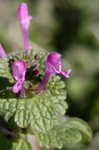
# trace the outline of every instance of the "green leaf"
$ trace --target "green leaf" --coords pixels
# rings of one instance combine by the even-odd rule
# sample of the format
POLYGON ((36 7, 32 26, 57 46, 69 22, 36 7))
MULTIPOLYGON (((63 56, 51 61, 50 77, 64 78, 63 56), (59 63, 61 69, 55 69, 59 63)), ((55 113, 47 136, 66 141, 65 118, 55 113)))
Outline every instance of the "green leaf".
POLYGON ((88 124, 81 120, 76 118, 67 118, 63 117, 56 126, 52 127, 54 128, 50 130, 46 133, 39 132, 37 133, 36 131, 36 137, 40 145, 41 145, 47 148, 61 148, 66 145, 72 145, 76 144, 82 140, 88 141, 91 140, 92 136, 92 132, 89 126, 88 125, 88 124))
POLYGON ((23 138, 21 139, 20 139, 17 141, 12 143, 12 147, 11 150, 33 150, 31 144, 26 140, 28 139, 23 138))
MULTIPOLYGON (((2 77, 6 79, 8 79, 9 82, 13 82, 14 81, 12 76, 10 72, 9 61, 9 59, 7 58, 0 58, 0 79, 2 77)), ((1 83, 1 79, 0 81, 1 83)), ((5 83, 5 82, 4 81, 4 83, 5 83)))
POLYGON ((75 129, 79 130, 82 136, 83 140, 88 141, 90 141, 92 138, 92 131, 88 124, 84 121, 80 119, 76 118, 67 118, 66 121, 66 128, 71 129, 75 129))
POLYGON ((81 135, 79 131, 78 130, 74 130, 70 129, 71 130, 66 130, 64 126, 64 128, 60 126, 58 128, 57 126, 55 127, 46 133, 40 133, 36 134, 36 138, 37 138, 39 144, 49 149, 50 148, 60 148, 60 150, 63 146, 69 144, 67 145, 71 144, 73 145, 75 144, 81 140, 81 135))
POLYGON ((0 115, 7 121, 14 115, 15 115, 14 119, 18 126, 22 128, 27 128, 30 124, 33 131, 34 130, 45 132, 49 130, 53 127, 58 116, 63 115, 64 115, 65 112, 67 108, 68 107, 66 102, 65 101, 66 96, 66 92, 64 88, 64 82, 60 81, 60 77, 56 76, 54 78, 49 81, 48 88, 47 90, 38 95, 33 95, 32 98, 20 99, 12 98, 8 99, 0 99, 0 115))
POLYGON ((4 99, 9 98, 14 96, 15 98, 14 94, 12 94, 11 90, 12 84, 14 81, 12 76, 10 72, 11 72, 9 65, 9 58, 0 58, 0 98, 6 98, 4 99))
POLYGON ((29 125, 32 118, 31 117, 31 113, 33 102, 32 104, 32 99, 19 99, 18 102, 16 111, 15 116, 15 121, 19 127, 24 128, 25 128, 29 125))
POLYGON ((15 116, 15 121, 19 127, 24 128, 25 128, 30 125, 32 126, 30 127, 34 130, 45 132, 53 128, 55 122, 58 115, 64 115, 65 112, 67 108, 67 105, 65 101, 66 96, 66 92, 64 88, 64 82, 60 81, 60 78, 57 76, 54 77, 54 78, 49 81, 48 89, 40 94, 36 95, 35 94, 32 98, 26 99, 19 99, 18 101, 17 108, 15 116))
POLYGON ((7 121, 13 116, 16 111, 17 101, 17 99, 0 99, 0 114, 5 120, 6 121, 7 121))

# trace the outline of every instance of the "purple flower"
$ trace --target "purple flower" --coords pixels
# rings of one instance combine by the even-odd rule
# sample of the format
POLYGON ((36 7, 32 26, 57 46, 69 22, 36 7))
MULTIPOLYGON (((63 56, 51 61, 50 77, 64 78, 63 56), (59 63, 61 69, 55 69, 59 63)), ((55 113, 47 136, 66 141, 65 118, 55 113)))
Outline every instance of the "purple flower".
POLYGON ((19 18, 20 22, 21 30, 23 35, 24 49, 25 50, 31 49, 32 47, 29 42, 29 34, 28 29, 29 31, 30 22, 32 18, 32 16, 29 16, 28 12, 28 8, 27 3, 24 3, 24 2, 20 4, 18 9, 17 10, 17 17, 19 18))
POLYGON ((60 54, 56 52, 53 52, 49 54, 46 61, 46 65, 45 74, 43 79, 40 84, 39 88, 39 92, 40 92, 45 89, 46 86, 50 77, 54 74, 61 74, 67 78, 69 78, 70 74, 72 70, 71 69, 65 70, 67 71, 62 71, 61 58, 61 54, 60 54))
POLYGON ((0 43, 0 57, 7 57, 7 54, 6 54, 4 49, 0 43))
POLYGON ((23 88, 25 79, 26 69, 26 63, 22 60, 16 60, 18 61, 14 61, 12 64, 12 72, 13 76, 16 81, 15 85, 12 87, 12 91, 15 93, 16 93, 20 92, 23 88))

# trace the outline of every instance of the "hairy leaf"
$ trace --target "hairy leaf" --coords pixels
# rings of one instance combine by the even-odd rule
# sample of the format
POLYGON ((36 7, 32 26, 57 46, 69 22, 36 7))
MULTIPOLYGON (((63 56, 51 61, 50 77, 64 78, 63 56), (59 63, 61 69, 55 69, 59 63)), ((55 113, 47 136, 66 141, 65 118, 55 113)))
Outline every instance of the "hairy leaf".
POLYGON ((55 127, 46 133, 40 133, 36 134, 37 139, 40 145, 41 145, 47 148, 61 148, 65 145, 70 144, 75 144, 81 140, 81 135, 79 131, 74 129, 66 130, 64 126, 64 128, 62 127, 61 129, 60 125, 58 128, 57 126, 55 127))
POLYGON ((80 119, 76 118, 69 118, 67 119, 66 120, 66 128, 72 129, 76 129, 80 131, 81 134, 83 139, 86 141, 90 141, 92 138, 92 133, 91 129, 88 124, 84 121, 80 119))
MULTIPOLYGON (((8 79, 9 82, 13 82, 13 78, 10 72, 11 72, 9 65, 9 59, 7 58, 0 58, 0 78, 4 79, 2 78, 6 79, 4 81, 8 79)), ((1 79, 0 81, 1 83, 1 79)), ((6 83, 5 81, 4 83, 6 83)))
POLYGON ((56 148, 61 148, 65 145, 69 145, 71 144, 73 145, 79 142, 84 138, 82 137, 87 137, 83 139, 86 141, 87 141, 91 140, 92 136, 92 132, 89 126, 88 125, 88 124, 81 120, 76 118, 69 118, 67 119, 63 117, 60 121, 58 125, 54 126, 54 128, 50 130, 46 133, 39 132, 37 133, 36 134, 37 139, 40 145, 42 145, 47 148, 51 148, 49 147, 56 148))
POLYGON ((33 150, 32 147, 28 141, 24 138, 21 139, 20 139, 17 141, 12 143, 12 147, 11 150, 33 150))
POLYGON ((34 130, 45 132, 53 127, 55 121, 58 115, 64 115, 65 112, 67 108, 67 105, 65 101, 64 101, 66 97, 66 93, 64 89, 63 90, 64 84, 60 79, 59 77, 55 77, 51 80, 50 80, 48 89, 43 92, 42 93, 38 95, 34 95, 32 98, 26 99, 21 99, 18 101, 16 114, 15 115, 15 121, 17 124, 19 126, 23 128, 28 127, 26 126, 31 125, 31 128, 34 130), (52 82, 53 86, 51 84, 50 82, 52 82), (56 85, 57 83, 57 87, 56 85), (60 87, 59 85, 60 83, 60 87), (51 87, 49 86, 51 85, 51 87))
POLYGON ((4 117, 5 120, 7 121, 13 116, 16 111, 17 101, 17 99, 0 99, 0 114, 3 118, 4 117))

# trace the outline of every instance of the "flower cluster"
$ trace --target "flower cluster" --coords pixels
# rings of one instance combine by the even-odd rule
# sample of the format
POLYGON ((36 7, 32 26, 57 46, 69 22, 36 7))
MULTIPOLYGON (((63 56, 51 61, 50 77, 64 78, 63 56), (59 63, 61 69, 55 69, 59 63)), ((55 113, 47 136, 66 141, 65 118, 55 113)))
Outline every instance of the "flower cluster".
MULTIPOLYGON (((47 84, 49 80, 49 78, 51 78, 53 74, 60 74, 66 77, 67 79, 70 75, 71 71, 71 69, 65 70, 67 71, 62 71, 61 56, 62 55, 56 52, 52 52, 48 54, 47 59, 45 63, 45 72, 44 76, 39 85, 37 92, 38 93, 42 92, 46 87, 47 84)), ((17 10, 17 16, 20 22, 20 25, 23 37, 24 47, 24 51, 32 49, 32 47, 29 42, 29 30, 30 22, 32 18, 32 16, 29 16, 28 8, 27 3, 21 3, 18 9, 17 10)), ((24 88, 24 83, 26 79, 27 65, 25 61, 26 60, 17 60, 13 62, 12 62, 11 66, 12 70, 12 75, 13 77, 16 81, 17 82, 13 85, 12 90, 14 93, 18 93, 22 91, 24 88)), ((1 44, 0 46, 0 57, 7 57, 7 55, 4 50, 1 44)))

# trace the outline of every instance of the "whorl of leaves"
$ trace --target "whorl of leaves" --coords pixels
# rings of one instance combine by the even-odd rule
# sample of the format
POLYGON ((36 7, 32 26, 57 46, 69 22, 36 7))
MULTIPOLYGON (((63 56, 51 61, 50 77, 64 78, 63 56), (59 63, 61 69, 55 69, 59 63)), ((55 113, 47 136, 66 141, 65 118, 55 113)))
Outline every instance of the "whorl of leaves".
MULTIPOLYGON (((49 148, 53 147, 60 148, 67 144, 74 144, 82 140, 83 139, 87 141, 91 139, 92 135, 90 127, 83 121, 76 118, 65 118, 64 115, 65 114, 68 107, 67 103, 66 102, 66 88, 64 83, 59 76, 55 75, 50 79, 46 88, 43 92, 39 94, 35 94, 32 89, 29 93, 28 89, 26 92, 26 96, 24 97, 20 97, 20 95, 15 95, 17 94, 12 93, 11 89, 13 85, 15 82, 12 76, 11 71, 11 62, 15 60, 22 59, 26 61, 29 70, 30 68, 34 69, 35 65, 39 65, 40 74, 36 77, 35 76, 31 76, 28 78, 26 78, 25 85, 27 88, 30 83, 34 89, 37 86, 44 74, 45 66, 45 61, 47 56, 47 52, 36 51, 30 50, 32 51, 23 52, 19 54, 9 56, 8 58, 1 58, 0 61, 0 115, 5 121, 9 123, 9 120, 12 119, 14 124, 20 129, 18 134, 20 135, 22 131, 22 129, 29 129, 27 130, 32 132, 31 133, 35 135, 40 145, 49 148)), ((31 146, 29 144, 26 139, 20 137, 16 142, 12 142, 12 145, 11 150, 31 150, 31 146)))

